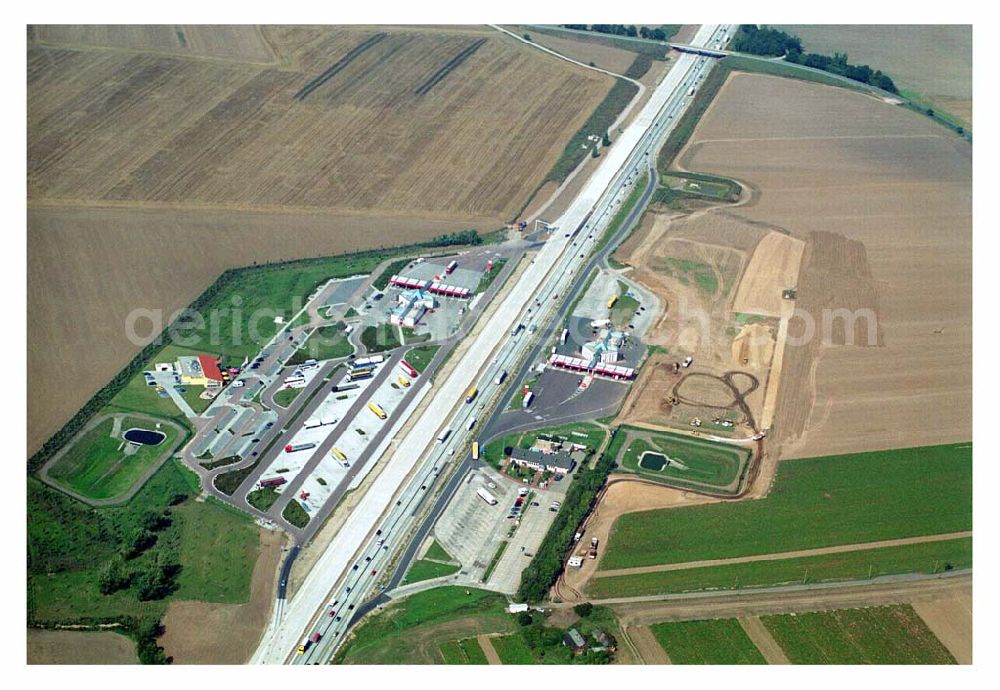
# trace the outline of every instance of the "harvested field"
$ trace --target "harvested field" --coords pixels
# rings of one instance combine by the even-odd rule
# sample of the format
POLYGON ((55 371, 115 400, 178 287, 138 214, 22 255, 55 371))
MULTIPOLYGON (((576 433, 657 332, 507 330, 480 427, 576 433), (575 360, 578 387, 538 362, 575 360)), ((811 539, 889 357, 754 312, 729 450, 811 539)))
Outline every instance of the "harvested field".
POLYGON ((633 52, 612 46, 573 38, 571 34, 556 35, 538 32, 530 33, 532 42, 555 51, 567 57, 585 64, 592 64, 597 67, 618 74, 623 74, 630 66, 637 56, 633 52))
POLYGON ((796 287, 804 243, 800 240, 772 230, 758 244, 753 253, 740 282, 732 309, 737 312, 776 317, 780 317, 782 310, 782 290, 796 287))
POLYGON ((252 575, 250 600, 242 604, 213 604, 194 601, 171 601, 162 622, 166 633, 158 640, 168 656, 174 656, 174 664, 243 664, 252 655, 269 620, 274 593, 275 581, 282 552, 283 534, 262 529, 260 536, 260 552, 252 575))
POLYGON ((90 665, 138 664, 134 643, 126 636, 112 632, 73 631, 69 630, 46 630, 28 629, 27 634, 27 664, 90 665))
MULTIPOLYGON (((739 178, 755 190, 753 201, 734 210, 751 222, 781 227, 806 241, 795 308, 812 316, 817 335, 786 350, 770 446, 786 458, 961 441, 971 438, 971 148, 945 129, 916 114, 857 93, 781 78, 733 73, 695 132, 683 158, 684 167, 739 178), (824 327, 837 308, 858 314, 852 346, 842 321, 834 318, 824 327), (877 316, 876 343, 868 342, 867 313, 877 316)), ((790 338, 804 334, 805 322, 789 324, 790 338)), ((694 224, 712 215, 692 216, 694 224)))
POLYGON ((379 31, 342 28, 265 27, 263 33, 289 61, 284 69, 176 58, 165 55, 30 45, 28 53, 28 181, 30 198, 237 205, 291 208, 341 208, 421 211, 493 217, 498 223, 513 216, 561 153, 567 136, 577 130, 611 87, 611 78, 561 62, 488 30, 481 36, 396 30, 373 42, 379 31))
POLYGON ((64 48, 113 50, 168 54, 180 57, 217 59, 256 64, 277 64, 277 57, 259 27, 250 25, 197 25, 181 26, 159 25, 41 25, 28 27, 29 42, 41 45, 64 48))
POLYGON ((951 594, 934 598, 915 599, 912 603, 913 608, 927 626, 960 664, 972 664, 972 639, 973 631, 972 608, 972 592, 970 587, 951 594))
POLYGON ((829 54, 836 52, 847 53, 851 63, 865 63, 890 75, 899 89, 905 92, 915 92, 932 106, 948 111, 968 124, 972 123, 973 84, 972 77, 972 27, 968 25, 906 25, 792 25, 780 27, 802 37, 804 50, 829 54))

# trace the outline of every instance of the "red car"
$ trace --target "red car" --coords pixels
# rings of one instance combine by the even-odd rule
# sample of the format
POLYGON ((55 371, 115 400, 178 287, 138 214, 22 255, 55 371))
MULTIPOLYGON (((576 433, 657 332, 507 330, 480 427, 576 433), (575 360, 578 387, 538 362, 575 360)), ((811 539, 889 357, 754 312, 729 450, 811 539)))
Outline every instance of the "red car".
POLYGON ((377 571, 373 569, 371 572, 371 575, 374 576, 376 575, 377 571))
POLYGON ((331 618, 335 616, 336 611, 334 610, 330 610, 329 614, 328 614, 331 618))

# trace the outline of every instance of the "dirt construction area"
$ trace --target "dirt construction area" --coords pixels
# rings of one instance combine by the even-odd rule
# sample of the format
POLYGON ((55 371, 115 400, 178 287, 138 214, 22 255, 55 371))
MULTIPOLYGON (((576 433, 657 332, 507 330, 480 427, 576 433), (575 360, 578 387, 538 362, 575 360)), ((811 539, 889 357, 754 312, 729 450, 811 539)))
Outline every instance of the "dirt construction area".
POLYGON ((252 575, 250 600, 243 604, 218 604, 189 601, 170 602, 163 620, 165 632, 158 642, 177 664, 244 664, 253 653, 270 619, 274 596, 277 571, 282 553, 283 534, 262 529, 259 555, 252 575))
POLYGON ((736 177, 755 190, 752 201, 734 210, 751 222, 777 226, 805 242, 795 307, 803 315, 790 322, 771 445, 788 458, 963 441, 971 439, 971 146, 924 117, 866 96, 824 86, 766 76, 733 73, 696 130, 681 160, 685 168, 736 177))
POLYGON ((489 232, 515 216, 561 154, 566 142, 611 88, 612 78, 559 60, 485 27, 441 29, 294 27, 85 27, 29 27, 28 61, 28 448, 32 453, 139 350, 124 337, 125 316, 137 308, 162 309, 168 316, 200 294, 224 269, 258 262, 316 256, 417 241, 470 227, 489 232), (71 378, 60 375, 86 351, 89 363, 71 378))
MULTIPOLYGON (((605 545, 612 525, 620 515, 647 510, 706 504, 719 501, 718 499, 613 475, 604 491, 595 510, 586 521, 584 535, 580 543, 589 543, 590 539, 596 537, 601 545, 605 545)), ((593 560, 585 558, 581 568, 567 568, 554 587, 553 595, 567 602, 580 600, 585 586, 599 566, 604 550, 603 546, 598 551, 598 557, 593 560)))

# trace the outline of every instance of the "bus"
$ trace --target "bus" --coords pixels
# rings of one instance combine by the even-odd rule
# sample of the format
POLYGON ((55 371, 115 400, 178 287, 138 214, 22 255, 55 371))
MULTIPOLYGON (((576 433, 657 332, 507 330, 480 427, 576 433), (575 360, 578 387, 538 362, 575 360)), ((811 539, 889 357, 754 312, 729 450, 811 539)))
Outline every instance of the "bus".
POLYGON ((471 386, 467 392, 466 403, 471 404, 477 396, 478 390, 476 386, 471 386))
POLYGON ((373 402, 369 402, 368 407, 378 418, 383 420, 387 418, 387 414, 377 403, 373 402))
POLYGON ((478 441, 473 441, 472 446, 472 458, 475 460, 479 460, 480 450, 478 441))
POLYGON ((374 374, 374 369, 363 369, 365 370, 354 371, 350 372, 348 376, 348 381, 351 382, 372 378, 374 374))

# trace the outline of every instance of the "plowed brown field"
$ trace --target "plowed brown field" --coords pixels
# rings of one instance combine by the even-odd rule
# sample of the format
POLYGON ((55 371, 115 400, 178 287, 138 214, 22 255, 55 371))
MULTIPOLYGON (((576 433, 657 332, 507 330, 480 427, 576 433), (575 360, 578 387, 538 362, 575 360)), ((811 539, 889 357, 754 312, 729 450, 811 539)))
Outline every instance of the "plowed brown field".
POLYGON ((786 353, 774 429, 786 458, 961 441, 971 439, 971 147, 924 117, 869 97, 835 88, 765 76, 734 73, 702 121, 684 155, 683 167, 737 177, 759 191, 752 202, 736 210, 750 220, 776 225, 807 241, 796 306, 813 314, 817 335, 786 353), (870 309, 878 315, 875 344, 855 333, 854 345, 839 345, 847 339, 838 321, 826 332, 822 325, 823 309, 870 309))
POLYGON ((29 453, 35 449, 138 351, 123 336, 123 316, 136 307, 173 311, 201 292, 224 269, 260 261, 326 255, 363 248, 406 243, 473 226, 487 232, 515 215, 557 160, 565 144, 606 94, 613 79, 553 58, 485 27, 426 28, 383 27, 89 27, 30 27, 27 61, 28 137, 29 453), (87 366, 76 367, 85 352, 87 366))

